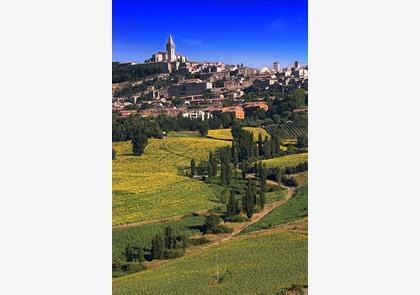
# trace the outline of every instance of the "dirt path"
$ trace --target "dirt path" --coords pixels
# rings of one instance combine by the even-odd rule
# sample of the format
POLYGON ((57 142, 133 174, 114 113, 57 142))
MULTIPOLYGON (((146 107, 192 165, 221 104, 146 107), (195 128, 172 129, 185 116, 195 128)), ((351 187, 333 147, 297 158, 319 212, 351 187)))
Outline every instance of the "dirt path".
POLYGON ((296 190, 297 189, 293 188, 287 187, 288 191, 286 195, 283 199, 266 205, 264 209, 258 213, 254 213, 250 222, 245 223, 238 227, 234 229, 234 231, 228 236, 224 238, 217 242, 217 243, 221 243, 231 239, 232 238, 238 235, 247 228, 258 221, 264 217, 272 211, 279 206, 283 205, 286 202, 291 198, 292 198, 296 190))

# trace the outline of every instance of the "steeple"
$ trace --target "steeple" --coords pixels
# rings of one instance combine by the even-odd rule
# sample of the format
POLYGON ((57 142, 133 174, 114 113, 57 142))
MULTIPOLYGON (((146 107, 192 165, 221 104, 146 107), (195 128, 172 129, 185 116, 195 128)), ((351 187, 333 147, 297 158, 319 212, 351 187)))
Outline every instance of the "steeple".
POLYGON ((168 38, 166 46, 167 58, 168 61, 172 62, 176 61, 175 47, 175 43, 173 41, 171 34, 170 34, 168 38))
POLYGON ((170 45, 175 45, 172 38, 171 34, 170 33, 167 40, 167 44, 170 45))

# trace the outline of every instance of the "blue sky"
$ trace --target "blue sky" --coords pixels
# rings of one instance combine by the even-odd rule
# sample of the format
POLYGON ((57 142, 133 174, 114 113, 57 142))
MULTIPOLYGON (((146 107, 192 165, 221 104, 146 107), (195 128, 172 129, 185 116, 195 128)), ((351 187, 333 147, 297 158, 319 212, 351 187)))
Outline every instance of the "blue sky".
POLYGON ((113 0, 113 61, 133 61, 142 62, 157 51, 164 51, 168 33, 172 34, 176 47, 176 52, 187 56, 190 60, 203 61, 220 61, 230 64, 244 63, 244 65, 255 67, 272 66, 272 61, 279 61, 283 67, 295 60, 307 64, 308 24, 308 7, 307 0, 270 0, 248 1, 229 0, 165 1, 137 0, 113 0))

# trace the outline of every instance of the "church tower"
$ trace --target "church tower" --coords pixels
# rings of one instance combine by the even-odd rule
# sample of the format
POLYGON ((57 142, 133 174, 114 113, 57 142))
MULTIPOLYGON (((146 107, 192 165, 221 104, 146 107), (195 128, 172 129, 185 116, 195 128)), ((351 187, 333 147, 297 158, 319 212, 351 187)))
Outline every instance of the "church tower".
POLYGON ((168 61, 172 62, 176 61, 175 48, 175 43, 173 41, 171 34, 170 34, 168 38, 166 46, 167 58, 168 61))

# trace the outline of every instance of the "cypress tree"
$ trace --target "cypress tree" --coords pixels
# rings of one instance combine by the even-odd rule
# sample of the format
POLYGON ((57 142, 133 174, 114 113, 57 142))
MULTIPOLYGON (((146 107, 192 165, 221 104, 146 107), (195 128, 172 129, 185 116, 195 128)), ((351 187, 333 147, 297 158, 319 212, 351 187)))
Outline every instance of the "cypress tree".
POLYGON ((151 254, 152 258, 155 259, 162 259, 163 257, 164 245, 164 241, 160 235, 156 235, 152 241, 151 254))
POLYGON ((229 216, 236 215, 239 213, 238 203, 235 199, 235 194, 233 190, 230 190, 230 196, 227 205, 227 213, 229 216))
POLYGON ((225 166, 226 171, 225 174, 225 181, 227 182, 225 182, 227 186, 230 186, 231 182, 231 175, 232 177, 231 169, 228 163, 226 163, 225 166))
POLYGON ((170 249, 172 247, 173 243, 173 231, 171 227, 172 226, 167 226, 166 228, 165 226, 164 239, 164 244, 166 249, 170 249))
POLYGON ((213 176, 213 166, 210 161, 207 166, 208 174, 209 178, 212 178, 213 176))
POLYGON ((131 262, 133 259, 133 250, 131 244, 128 244, 126 247, 125 253, 125 257, 127 262, 131 262))
POLYGON ((265 193, 263 189, 260 189, 259 194, 259 205, 261 209, 264 209, 265 203, 266 202, 265 193))
POLYGON ((265 165, 263 165, 261 169, 260 175, 260 179, 261 187, 264 191, 267 191, 267 173, 268 175, 267 169, 265 165))
POLYGON ((142 246, 140 246, 138 250, 138 259, 139 263, 141 263, 145 261, 144 255, 144 251, 142 246))
POLYGON ((194 157, 191 161, 191 177, 194 177, 196 174, 196 163, 194 157))
POLYGON ((257 140, 259 155, 262 155, 263 153, 263 142, 262 135, 260 132, 258 136, 258 142, 257 140))

